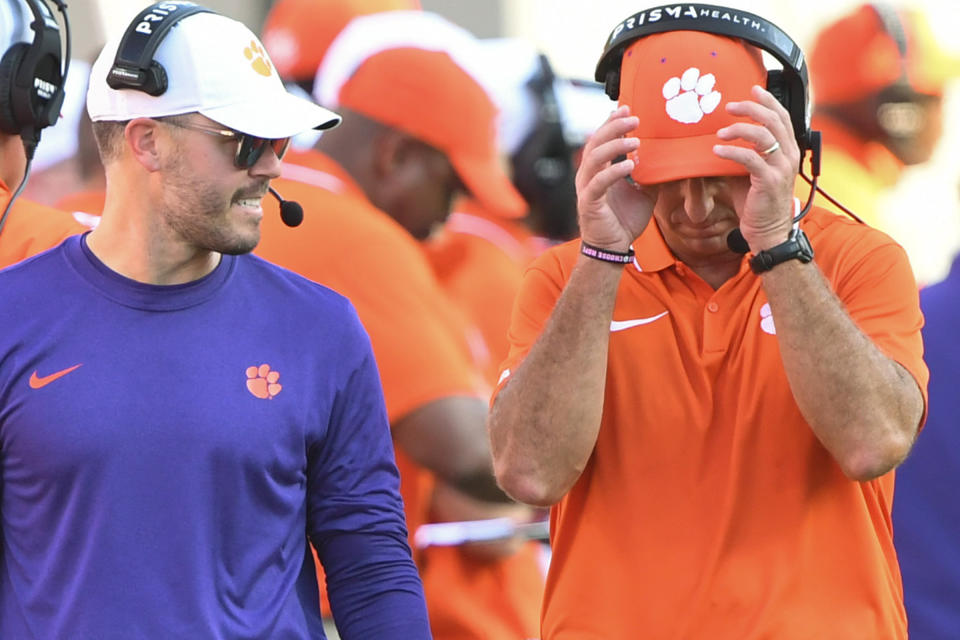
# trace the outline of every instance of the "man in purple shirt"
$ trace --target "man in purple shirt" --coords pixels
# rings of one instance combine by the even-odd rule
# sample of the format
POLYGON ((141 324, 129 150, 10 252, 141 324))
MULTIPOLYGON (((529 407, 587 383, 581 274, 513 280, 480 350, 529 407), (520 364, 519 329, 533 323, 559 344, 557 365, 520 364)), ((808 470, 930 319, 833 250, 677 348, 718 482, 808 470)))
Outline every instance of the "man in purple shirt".
POLYGON ((92 71, 87 104, 108 178, 103 220, 95 230, 1 273, 0 429, 0 638, 153 639, 323 638, 310 541, 326 569, 334 616, 343 639, 430 639, 421 583, 411 560, 379 377, 366 333, 346 298, 249 254, 259 239, 261 203, 293 133, 336 125, 339 116, 287 94, 257 38, 241 24, 188 3, 163 2, 145 9, 101 54, 92 71))

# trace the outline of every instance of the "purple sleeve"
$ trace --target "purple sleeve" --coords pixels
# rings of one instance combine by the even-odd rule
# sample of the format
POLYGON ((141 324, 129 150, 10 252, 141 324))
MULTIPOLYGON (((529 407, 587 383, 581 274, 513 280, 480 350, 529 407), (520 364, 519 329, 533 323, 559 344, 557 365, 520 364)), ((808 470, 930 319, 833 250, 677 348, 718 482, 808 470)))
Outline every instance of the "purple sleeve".
POLYGON ((390 431, 380 381, 367 335, 357 319, 356 331, 342 348, 343 383, 336 392, 325 436, 310 448, 308 454, 308 532, 326 572, 329 597, 337 626, 344 640, 431 639, 422 584, 411 556, 390 431))
POLYGON ((405 540, 365 533, 344 533, 328 538, 324 547, 323 560, 327 573, 328 592, 337 627, 343 640, 428 640, 432 638, 420 579, 410 559, 410 552, 405 540))

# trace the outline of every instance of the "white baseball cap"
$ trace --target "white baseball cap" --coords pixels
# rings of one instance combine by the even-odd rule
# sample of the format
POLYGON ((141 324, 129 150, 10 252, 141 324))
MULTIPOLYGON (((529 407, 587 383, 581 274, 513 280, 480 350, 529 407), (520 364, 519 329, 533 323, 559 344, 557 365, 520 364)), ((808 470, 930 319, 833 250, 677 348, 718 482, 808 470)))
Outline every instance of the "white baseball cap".
POLYGON ((254 136, 271 139, 285 138, 310 129, 327 129, 340 123, 340 116, 312 102, 288 93, 259 39, 243 23, 218 14, 204 12, 187 16, 175 23, 157 48, 154 58, 166 71, 168 86, 164 93, 156 97, 135 89, 114 89, 107 85, 107 77, 114 62, 123 34, 119 34, 107 43, 92 67, 87 98, 87 109, 92 121, 125 121, 140 117, 153 118, 197 112, 231 129, 254 136))

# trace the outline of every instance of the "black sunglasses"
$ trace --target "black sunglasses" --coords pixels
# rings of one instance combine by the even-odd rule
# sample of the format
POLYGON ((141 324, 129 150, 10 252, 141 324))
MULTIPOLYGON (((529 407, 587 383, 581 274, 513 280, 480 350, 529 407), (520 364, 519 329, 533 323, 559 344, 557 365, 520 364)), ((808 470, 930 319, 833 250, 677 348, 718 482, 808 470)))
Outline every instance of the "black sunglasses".
POLYGON ((234 163, 237 168, 246 170, 254 166, 268 146, 272 148, 278 159, 282 159, 289 147, 291 138, 270 139, 258 137, 228 129, 215 128, 195 123, 172 119, 158 118, 157 121, 179 128, 199 131, 237 142, 237 147, 234 158, 234 163))

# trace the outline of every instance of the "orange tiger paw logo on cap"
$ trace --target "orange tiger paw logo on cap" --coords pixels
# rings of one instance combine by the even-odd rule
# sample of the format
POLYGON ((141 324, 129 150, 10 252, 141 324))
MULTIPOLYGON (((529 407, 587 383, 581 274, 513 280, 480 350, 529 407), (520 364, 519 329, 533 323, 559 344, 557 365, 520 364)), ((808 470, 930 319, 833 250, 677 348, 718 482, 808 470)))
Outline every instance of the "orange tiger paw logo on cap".
POLYGON ((252 61, 251 66, 258 74, 269 77, 272 73, 272 66, 261 46, 256 41, 251 40, 250 45, 244 49, 244 54, 247 59, 252 61))
POLYGON ((269 364, 261 364, 259 367, 255 366, 247 367, 246 372, 247 379, 246 385, 251 394, 258 398, 265 399, 271 399, 280 393, 282 386, 278 382, 280 375, 278 371, 271 371, 269 364))

